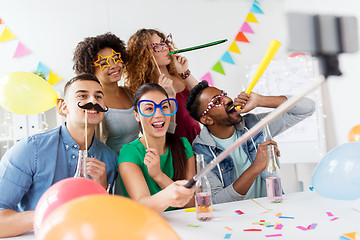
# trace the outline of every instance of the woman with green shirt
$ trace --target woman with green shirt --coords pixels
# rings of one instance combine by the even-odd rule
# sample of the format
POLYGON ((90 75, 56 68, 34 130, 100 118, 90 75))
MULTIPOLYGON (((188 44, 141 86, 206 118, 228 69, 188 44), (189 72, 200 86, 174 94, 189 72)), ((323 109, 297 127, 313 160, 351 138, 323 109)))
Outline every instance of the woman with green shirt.
POLYGON ((177 107, 176 99, 169 98, 166 92, 160 85, 153 83, 149 83, 140 87, 135 94, 134 105, 134 114, 136 119, 142 126, 143 132, 143 136, 128 144, 124 145, 120 151, 118 168, 121 176, 124 191, 125 195, 138 202, 160 213, 167 209, 168 210, 180 207, 187 207, 194 206, 193 193, 195 189, 188 189, 183 186, 191 178, 195 175, 195 163, 192 148, 190 144, 186 138, 180 138, 170 133, 166 133, 170 122, 170 116, 176 113, 177 107))

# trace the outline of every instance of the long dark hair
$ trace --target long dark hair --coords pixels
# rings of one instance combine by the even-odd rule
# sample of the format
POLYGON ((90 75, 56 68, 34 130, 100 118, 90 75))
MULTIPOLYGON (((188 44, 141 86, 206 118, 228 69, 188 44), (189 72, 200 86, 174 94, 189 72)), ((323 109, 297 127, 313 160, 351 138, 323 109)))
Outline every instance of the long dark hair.
MULTIPOLYGON (((166 135, 166 146, 169 147, 171 152, 173 163, 174 172, 172 180, 177 181, 175 180, 185 179, 185 175, 187 166, 187 161, 184 145, 179 137, 167 132, 166 135)), ((159 92, 165 95, 168 99, 168 95, 164 89, 159 85, 155 83, 146 83, 139 88, 136 92, 134 98, 134 108, 137 113, 138 111, 137 104, 142 96, 148 92, 153 91, 159 92)))

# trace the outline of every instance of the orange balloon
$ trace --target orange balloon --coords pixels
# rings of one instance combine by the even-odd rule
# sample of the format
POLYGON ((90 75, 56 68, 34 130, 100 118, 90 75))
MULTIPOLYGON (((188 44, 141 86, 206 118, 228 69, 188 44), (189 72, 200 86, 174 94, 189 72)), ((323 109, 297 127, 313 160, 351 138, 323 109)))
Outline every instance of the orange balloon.
POLYGON ((60 206, 50 214, 44 222, 40 231, 36 235, 36 239, 43 240, 47 239, 51 240, 64 239, 130 239, 134 240, 157 239, 181 239, 161 216, 148 208, 130 199, 121 196, 103 195, 91 195, 72 200, 60 206))
POLYGON ((352 128, 351 129, 349 133, 348 138, 349 142, 360 141, 360 125, 357 125, 352 128))

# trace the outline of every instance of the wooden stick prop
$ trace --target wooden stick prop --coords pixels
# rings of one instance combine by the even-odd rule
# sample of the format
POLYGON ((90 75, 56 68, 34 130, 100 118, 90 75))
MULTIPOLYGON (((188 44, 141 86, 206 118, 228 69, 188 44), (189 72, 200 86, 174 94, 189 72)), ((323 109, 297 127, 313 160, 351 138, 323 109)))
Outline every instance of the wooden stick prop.
POLYGON ((258 132, 262 130, 264 126, 268 124, 274 120, 300 100, 303 97, 314 90, 322 84, 326 79, 322 76, 317 80, 315 81, 309 86, 297 95, 292 97, 283 103, 273 111, 270 113, 254 126, 250 130, 244 134, 239 138, 228 148, 206 165, 206 167, 197 174, 185 184, 185 187, 190 188, 195 184, 197 180, 204 176, 231 153, 254 135, 258 132))
POLYGON ((168 54, 169 56, 173 54, 184 52, 191 51, 203 48, 212 46, 223 43, 227 41, 227 39, 223 39, 225 40, 221 40, 205 44, 201 45, 188 48, 178 50, 171 52, 168 54))
POLYGON ((153 54, 152 53, 152 57, 158 70, 160 75, 162 74, 156 60, 153 54))
POLYGON ((149 147, 147 139, 145 130, 143 124, 142 120, 143 116, 142 117, 140 113, 140 121, 142 129, 143 135, 145 140, 146 146, 146 148, 150 148, 149 147))
MULTIPOLYGON (((272 40, 265 54, 256 71, 248 87, 245 92, 245 93, 250 94, 252 90, 264 72, 268 66, 271 61, 274 57, 281 45, 281 43, 275 40, 272 40)), ((237 109, 241 109, 241 106, 237 106, 237 109)))

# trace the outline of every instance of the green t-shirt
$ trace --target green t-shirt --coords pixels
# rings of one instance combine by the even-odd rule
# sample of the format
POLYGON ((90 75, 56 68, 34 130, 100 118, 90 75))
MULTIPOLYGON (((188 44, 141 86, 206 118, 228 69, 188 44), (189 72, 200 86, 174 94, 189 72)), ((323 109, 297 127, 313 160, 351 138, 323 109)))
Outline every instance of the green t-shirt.
MULTIPOLYGON (((119 164, 123 162, 130 162, 134 163, 139 166, 143 173, 145 180, 146 181, 151 195, 155 194, 162 190, 160 186, 156 182, 156 181, 151 178, 148 172, 147 166, 144 164, 143 160, 146 154, 146 149, 143 145, 138 138, 132 142, 126 144, 121 148, 119 156, 118 163, 119 164)), ((163 173, 167 175, 168 177, 172 179, 174 172, 172 157, 171 152, 169 147, 165 154, 160 156, 160 167, 163 173)), ((181 137, 185 150, 186 158, 188 159, 194 155, 192 148, 190 144, 186 138, 181 137)), ((124 192, 124 196, 129 197, 123 182, 121 178, 121 184, 124 192)), ((170 210, 175 208, 167 208, 170 210)))

